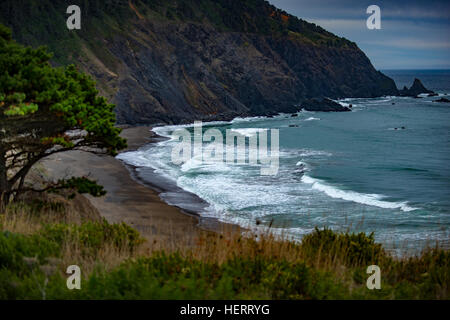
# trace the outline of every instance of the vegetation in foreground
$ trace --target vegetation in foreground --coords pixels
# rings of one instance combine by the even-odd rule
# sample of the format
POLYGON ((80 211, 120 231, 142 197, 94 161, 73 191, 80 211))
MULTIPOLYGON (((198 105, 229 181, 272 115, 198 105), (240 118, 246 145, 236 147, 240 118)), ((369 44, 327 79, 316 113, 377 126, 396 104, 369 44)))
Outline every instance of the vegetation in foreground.
POLYGON ((28 181, 28 175, 39 161, 57 153, 76 150, 98 154, 116 155, 117 151, 126 147, 126 141, 118 135, 121 130, 114 126, 115 122, 114 105, 108 103, 106 98, 99 96, 93 80, 88 76, 80 72, 72 65, 67 67, 53 68, 49 62, 52 56, 45 48, 32 49, 22 46, 13 40, 9 29, 0 24, 0 195, 0 208, 12 201, 17 200, 25 192, 41 192, 68 189, 75 189, 82 193, 89 193, 95 196, 104 195, 104 189, 86 177, 66 177, 57 181, 28 181))
POLYGON ((175 243, 145 242, 136 230, 124 224, 110 224, 98 217, 69 211, 67 205, 71 201, 61 202, 33 199, 26 202, 26 193, 45 194, 66 189, 74 192, 68 197, 77 197, 76 191, 97 196, 104 194, 103 188, 85 177, 71 177, 57 181, 26 179, 40 160, 58 152, 76 150, 113 155, 127 144, 119 136, 120 130, 114 126, 114 106, 98 95, 94 82, 71 66, 64 68, 52 68, 48 62, 51 56, 43 49, 27 49, 11 40, 11 31, 0 25, 0 66, 5 71, 0 77, 0 256, 0 299, 449 299, 449 252, 438 248, 427 250, 417 257, 396 259, 387 254, 380 244, 376 244, 372 235, 356 234, 340 234, 327 230, 317 230, 298 243, 278 239, 269 234, 244 236, 236 232, 212 234, 205 233, 198 238, 175 243), (381 290, 367 290, 366 285, 366 267, 374 263, 382 269, 381 290), (66 285, 67 275, 65 271, 69 265, 79 265, 83 278, 80 290, 69 290, 66 285))
POLYGON ((171 244, 149 243, 142 239, 137 231, 124 224, 110 224, 103 220, 92 221, 88 218, 77 224, 64 217, 64 207, 53 203, 11 204, 0 216, 0 299, 449 299, 450 257, 449 251, 437 248, 427 250, 419 256, 404 258, 392 258, 379 244, 375 243, 372 235, 336 233, 330 230, 317 230, 298 243, 276 239, 268 233, 264 235, 244 236, 236 233, 206 234, 197 239, 194 245, 189 241, 177 245, 177 249, 171 244), (382 273, 381 290, 368 290, 366 286, 366 267, 373 264, 379 265, 382 273), (71 264, 79 265, 82 273, 81 290, 68 290, 66 284, 67 279, 66 268, 71 264))

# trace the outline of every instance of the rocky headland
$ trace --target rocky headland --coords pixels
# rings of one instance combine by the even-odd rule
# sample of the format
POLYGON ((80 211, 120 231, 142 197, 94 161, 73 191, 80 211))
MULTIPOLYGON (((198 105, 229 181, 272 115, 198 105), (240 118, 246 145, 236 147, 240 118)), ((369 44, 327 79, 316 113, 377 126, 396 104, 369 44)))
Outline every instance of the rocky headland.
POLYGON ((158 0, 72 1, 82 8, 82 30, 69 31, 65 26, 67 2, 60 0, 26 0, 21 2, 6 0, 0 3, 0 22, 12 28, 14 37, 20 42, 34 46, 45 44, 55 53, 53 60, 54 65, 65 65, 72 63, 93 76, 101 93, 115 103, 118 124, 176 123, 191 122, 195 120, 227 120, 239 116, 273 115, 281 112, 290 113, 299 111, 299 104, 305 104, 307 109, 325 111, 348 111, 322 98, 334 99, 348 97, 373 97, 399 94, 394 81, 375 69, 367 57, 354 42, 337 36, 314 24, 295 17, 261 0, 214 0, 193 1, 158 0))

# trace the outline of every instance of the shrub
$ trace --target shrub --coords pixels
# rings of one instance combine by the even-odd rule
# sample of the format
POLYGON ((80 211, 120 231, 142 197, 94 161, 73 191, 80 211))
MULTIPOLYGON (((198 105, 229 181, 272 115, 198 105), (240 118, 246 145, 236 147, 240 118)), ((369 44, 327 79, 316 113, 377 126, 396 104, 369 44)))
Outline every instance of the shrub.
POLYGON ((109 224, 104 218, 101 222, 86 222, 80 225, 72 224, 49 224, 44 227, 40 234, 45 238, 59 243, 68 242, 76 242, 80 247, 88 252, 94 251, 109 243, 118 248, 126 248, 131 251, 134 251, 144 241, 138 232, 124 223, 116 224, 109 224))
POLYGON ((338 259, 348 266, 367 266, 371 264, 377 264, 383 258, 388 257, 380 244, 375 243, 373 232, 370 236, 363 233, 353 234, 355 233, 338 233, 326 228, 322 230, 316 228, 314 232, 305 236, 302 240, 302 249, 310 258, 331 259, 331 260, 338 259))
POLYGON ((59 252, 59 245, 57 242, 46 239, 38 235, 34 235, 26 236, 5 231, 0 233, 0 269, 9 269, 19 274, 28 270, 27 264, 36 263, 42 263, 48 256, 57 256, 59 252))

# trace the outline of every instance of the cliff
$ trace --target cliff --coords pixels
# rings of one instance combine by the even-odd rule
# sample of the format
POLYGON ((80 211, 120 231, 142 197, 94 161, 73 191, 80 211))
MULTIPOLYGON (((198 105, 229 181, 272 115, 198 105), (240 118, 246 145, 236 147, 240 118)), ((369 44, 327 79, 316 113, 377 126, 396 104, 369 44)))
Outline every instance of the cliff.
POLYGON ((45 44, 55 53, 53 61, 57 66, 73 63, 96 78, 100 92, 117 105, 116 110, 119 123, 176 123, 200 120, 228 119, 238 115, 262 115, 298 111, 300 102, 312 98, 369 97, 399 94, 394 81, 375 69, 366 56, 352 41, 338 37, 315 25, 294 17, 262 0, 104 0, 77 1, 51 0, 3 0, 0 4, 0 22, 12 28, 14 37, 20 42, 34 46, 45 44), (74 3, 81 7, 81 30, 69 31, 66 27, 66 8, 74 3))

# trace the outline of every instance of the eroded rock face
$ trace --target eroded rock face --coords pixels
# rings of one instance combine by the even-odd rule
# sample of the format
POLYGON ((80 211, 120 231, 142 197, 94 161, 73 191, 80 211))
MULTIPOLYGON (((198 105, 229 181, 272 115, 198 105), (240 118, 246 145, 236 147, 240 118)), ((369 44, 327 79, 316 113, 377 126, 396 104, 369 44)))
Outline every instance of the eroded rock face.
POLYGON ((128 1, 117 1, 117 7, 101 5, 94 1, 83 5, 83 27, 75 35, 58 26, 66 20, 52 18, 55 12, 65 12, 65 2, 61 0, 41 0, 43 4, 31 10, 19 10, 24 4, 11 0, 5 0, 0 5, 0 21, 12 27, 17 40, 29 44, 46 44, 58 54, 54 58, 61 64, 73 62, 96 79, 99 90, 115 104, 118 122, 130 124, 181 123, 196 120, 226 120, 238 116, 275 115, 279 112, 289 113, 298 111, 300 102, 312 98, 372 97, 399 94, 394 81, 374 68, 364 53, 352 42, 334 35, 317 26, 284 13, 263 1, 225 0, 209 1, 216 9, 203 13, 206 7, 194 1, 179 2, 175 1, 146 0, 130 6, 128 1), (30 14, 41 14, 40 25, 32 28, 26 23, 32 20, 30 14), (213 20, 215 10, 221 10, 219 23, 213 20), (53 35, 50 42, 47 30, 57 30, 58 34, 53 35), (172 18, 172 10, 179 18, 172 18))
POLYGON ((113 99, 118 104, 117 111, 119 123, 179 122, 206 119, 211 120, 229 118, 239 115, 244 116, 269 115, 280 112, 297 112, 299 101, 313 97, 372 97, 397 94, 397 90, 393 81, 375 70, 363 52, 356 48, 343 49, 311 46, 291 39, 275 39, 262 35, 253 35, 237 33, 221 33, 208 26, 189 24, 172 24, 163 26, 149 24, 142 28, 153 35, 144 45, 138 42, 131 44, 137 48, 134 55, 130 55, 129 48, 120 45, 126 39, 116 39, 110 50, 121 61, 128 76, 118 82, 118 92, 113 99))

